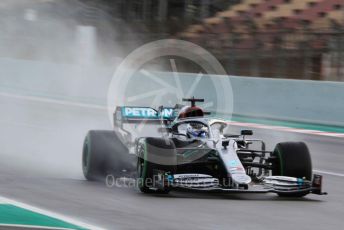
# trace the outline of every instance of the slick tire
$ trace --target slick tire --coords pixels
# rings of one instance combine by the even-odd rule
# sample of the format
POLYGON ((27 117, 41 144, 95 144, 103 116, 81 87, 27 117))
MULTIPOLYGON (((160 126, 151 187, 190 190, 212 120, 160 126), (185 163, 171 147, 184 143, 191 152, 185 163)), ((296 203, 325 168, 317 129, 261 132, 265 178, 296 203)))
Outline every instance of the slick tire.
POLYGON ((126 167, 130 167, 128 148, 122 143, 117 135, 114 131, 104 130, 90 130, 87 134, 84 140, 82 155, 82 165, 83 173, 86 179, 92 181, 104 181, 106 175, 114 173, 126 167))
MULTIPOLYGON (((306 144, 302 142, 285 142, 281 143, 278 143, 275 148, 273 154, 276 158, 275 166, 272 171, 272 175, 288 176, 290 177, 303 178, 310 181, 312 180, 312 163, 310 153, 308 148, 306 144)), ((278 196, 293 197, 302 197, 308 194, 310 192, 297 192, 289 194, 283 194, 279 193, 278 196)))
POLYGON ((138 144, 137 149, 137 171, 138 187, 141 192, 146 193, 160 193, 167 194, 170 190, 170 188, 166 186, 160 189, 156 189, 156 178, 154 178, 154 172, 159 171, 168 172, 175 175, 177 162, 176 153, 176 149, 174 144, 172 140, 167 139, 155 138, 149 137, 151 138, 147 138, 138 144))

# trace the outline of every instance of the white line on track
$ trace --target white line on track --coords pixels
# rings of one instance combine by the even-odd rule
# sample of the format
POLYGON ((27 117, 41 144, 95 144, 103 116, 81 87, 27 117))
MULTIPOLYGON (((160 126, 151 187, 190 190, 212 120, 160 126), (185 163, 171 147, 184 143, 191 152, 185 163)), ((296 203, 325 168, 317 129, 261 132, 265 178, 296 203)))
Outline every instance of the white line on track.
POLYGON ((69 217, 59 214, 46 210, 29 205, 28 204, 17 201, 1 196, 0 197, 0 203, 11 204, 18 207, 25 209, 54 218, 55 218, 68 223, 84 228, 92 230, 105 230, 104 228, 98 227, 69 217))
POLYGON ((344 174, 340 173, 333 172, 321 170, 316 170, 318 169, 312 171, 314 172, 324 174, 335 176, 342 177, 344 177, 344 174))
POLYGON ((87 108, 103 110, 107 110, 107 108, 106 106, 102 106, 84 103, 74 102, 63 100, 52 99, 34 96, 20 95, 16 94, 6 93, 0 92, 0 96, 18 99, 30 101, 35 101, 47 103, 63 105, 80 107, 87 108))

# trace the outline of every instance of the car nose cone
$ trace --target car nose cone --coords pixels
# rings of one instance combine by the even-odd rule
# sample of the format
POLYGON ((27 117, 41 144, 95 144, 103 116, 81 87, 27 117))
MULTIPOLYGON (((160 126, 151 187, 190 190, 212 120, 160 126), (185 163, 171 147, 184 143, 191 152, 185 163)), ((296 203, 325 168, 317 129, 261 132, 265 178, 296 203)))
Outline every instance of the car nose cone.
POLYGON ((245 174, 232 174, 232 179, 235 183, 240 184, 249 184, 251 181, 251 177, 245 174))

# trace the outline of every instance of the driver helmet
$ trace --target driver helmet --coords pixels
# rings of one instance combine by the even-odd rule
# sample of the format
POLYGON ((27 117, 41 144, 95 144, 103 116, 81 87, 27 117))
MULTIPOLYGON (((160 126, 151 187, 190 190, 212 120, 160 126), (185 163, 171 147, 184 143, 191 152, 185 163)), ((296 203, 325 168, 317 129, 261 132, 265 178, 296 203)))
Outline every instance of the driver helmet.
POLYGON ((187 125, 187 136, 190 138, 206 138, 207 136, 208 130, 207 132, 207 127, 200 123, 191 123, 187 125))

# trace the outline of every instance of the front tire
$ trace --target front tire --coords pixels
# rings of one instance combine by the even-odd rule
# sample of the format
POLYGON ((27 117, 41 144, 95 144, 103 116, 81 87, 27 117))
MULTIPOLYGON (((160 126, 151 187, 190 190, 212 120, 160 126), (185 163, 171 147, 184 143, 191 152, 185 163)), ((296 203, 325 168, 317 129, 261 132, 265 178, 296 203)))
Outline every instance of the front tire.
POLYGON ((154 171, 157 170, 170 173, 175 175, 177 162, 176 155, 176 149, 174 144, 170 139, 152 138, 150 137, 139 143, 137 147, 137 171, 138 187, 141 192, 146 193, 163 193, 167 194, 170 190, 168 186, 158 189, 154 189, 156 182, 154 176, 154 171))
MULTIPOLYGON (((312 179, 312 165, 310 153, 306 144, 302 142, 285 142, 281 143, 278 143, 275 148, 273 154, 276 158, 275 166, 272 171, 272 175, 286 176, 305 179, 311 181, 312 179)), ((289 194, 278 194, 279 196, 296 197, 301 197, 306 195, 310 192, 296 192, 289 194)))

